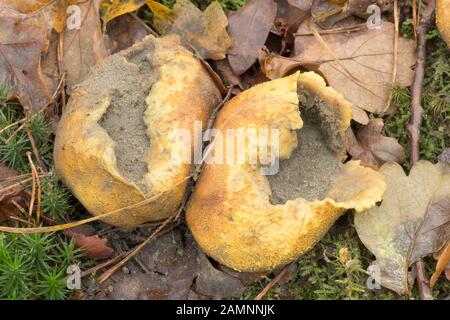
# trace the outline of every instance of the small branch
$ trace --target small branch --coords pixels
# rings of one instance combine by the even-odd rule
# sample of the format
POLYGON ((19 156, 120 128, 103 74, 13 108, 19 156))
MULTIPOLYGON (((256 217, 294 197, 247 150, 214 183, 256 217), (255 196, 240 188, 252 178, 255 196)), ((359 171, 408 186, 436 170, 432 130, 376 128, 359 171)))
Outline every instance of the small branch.
MULTIPOLYGON (((41 196, 41 188, 39 176, 38 172, 32 160, 31 153, 27 151, 27 156, 29 161, 32 172, 32 176, 33 175, 35 179, 33 181, 33 188, 34 186, 34 181, 36 181, 37 189, 37 200, 36 217, 36 221, 38 225, 40 222, 41 196)), ((32 206, 30 206, 30 212, 32 212, 32 206)))
POLYGON ((285 266, 282 271, 277 274, 267 285, 255 298, 254 300, 260 300, 277 284, 285 274, 287 271, 290 265, 291 264, 289 264, 285 266))
MULTIPOLYGON (((411 116, 410 121, 406 127, 410 137, 411 153, 410 160, 411 168, 419 159, 419 155, 420 147, 419 143, 420 135, 420 130, 422 119, 423 109, 421 105, 424 77, 425 73, 426 51, 426 34, 434 22, 435 0, 429 0, 426 10, 421 18, 416 31, 417 37, 417 57, 414 77, 411 90, 411 94, 412 98, 411 103, 411 116)), ((432 296, 428 281, 425 275, 425 267, 423 262, 421 259, 415 263, 418 286, 421 299, 426 300, 432 299, 432 296)))
MULTIPOLYGON (((397 75, 398 53, 399 30, 399 18, 398 1, 394 0, 394 32, 393 53, 393 68, 391 82, 391 87, 394 87, 397 75)), ((386 105, 384 109, 384 111, 388 110, 391 104, 392 98, 392 94, 390 94, 386 105)))
MULTIPOLYGON (((144 241, 127 254, 126 257, 119 261, 119 262, 109 269, 98 278, 98 282, 101 284, 114 274, 113 273, 127 262, 133 257, 139 253, 141 249, 145 247, 149 243, 158 236, 161 231, 165 227, 171 222, 172 222, 177 215, 179 211, 175 211, 172 215, 167 218, 155 231, 151 233, 149 237, 144 241)), ((183 206, 179 209, 182 210, 183 206)))

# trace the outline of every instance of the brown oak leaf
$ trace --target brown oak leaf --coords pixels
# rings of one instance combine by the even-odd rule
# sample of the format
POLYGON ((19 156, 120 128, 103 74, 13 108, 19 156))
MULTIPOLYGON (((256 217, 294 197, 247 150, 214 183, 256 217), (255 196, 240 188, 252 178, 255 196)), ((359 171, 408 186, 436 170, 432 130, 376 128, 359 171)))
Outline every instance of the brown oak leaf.
POLYGON ((65 230, 65 235, 72 238, 77 248, 82 248, 86 253, 89 258, 96 260, 104 259, 111 255, 114 250, 107 245, 107 239, 103 239, 97 236, 93 235, 89 236, 69 230, 65 230))
POLYGON ((233 45, 228 54, 228 59, 233 70, 236 75, 241 75, 253 65, 256 61, 260 50, 263 46, 266 40, 272 26, 277 13, 277 4, 272 0, 251 0, 245 5, 235 12, 231 13, 228 18, 229 24, 228 28, 233 45))
POLYGON ((45 28, 39 19, 26 19, 26 16, 12 9, 4 7, 0 9, 0 34, 0 83, 4 83, 8 89, 8 98, 18 98, 25 110, 35 113, 50 103, 52 100, 51 96, 42 78, 40 63, 41 53, 47 49, 48 42, 45 28))
POLYGON ((84 76, 88 73, 93 66, 100 62, 109 54, 106 49, 101 28, 101 23, 99 13, 99 6, 103 0, 88 0, 78 4, 81 10, 80 15, 81 22, 80 29, 76 29, 66 30, 64 34, 64 48, 63 63, 66 74, 67 91, 70 93, 73 86, 80 82, 84 76))
POLYGON ((386 162, 393 162, 402 163, 405 158, 405 151, 395 138, 385 136, 381 134, 384 124, 382 119, 371 119, 367 126, 363 126, 357 133, 356 138, 351 129, 348 130, 348 151, 353 159, 358 159, 365 165, 379 167, 386 162))
MULTIPOLYGON (((295 60, 315 61, 320 64, 318 71, 326 78, 329 85, 341 93, 355 106, 370 112, 378 113, 384 112, 387 107, 392 80, 394 57, 394 27, 392 23, 383 20, 380 29, 370 29, 364 28, 359 31, 319 34, 322 30, 309 20, 302 23, 296 33, 295 46, 295 60)), ((413 74, 412 67, 415 62, 415 42, 400 37, 398 43, 398 55, 396 80, 404 86, 411 85, 413 74)))
POLYGON ((385 178, 387 186, 381 205, 355 215, 355 226, 360 239, 369 250, 376 256, 376 260, 372 263, 372 270, 378 269, 380 277, 380 285, 395 291, 399 294, 409 294, 412 283, 412 275, 409 271, 409 267, 420 258, 438 251, 448 240, 450 236, 450 165, 441 163, 435 164, 425 161, 419 161, 412 168, 408 177, 399 164, 392 162, 384 164, 380 169, 385 178))
POLYGON ((161 18, 155 15, 153 26, 162 34, 175 34, 179 35, 182 43, 193 47, 198 54, 204 59, 221 60, 225 58, 225 54, 231 46, 231 40, 226 29, 228 22, 227 18, 220 4, 216 1, 212 2, 203 12, 188 0, 177 0, 170 18, 165 17, 161 18))

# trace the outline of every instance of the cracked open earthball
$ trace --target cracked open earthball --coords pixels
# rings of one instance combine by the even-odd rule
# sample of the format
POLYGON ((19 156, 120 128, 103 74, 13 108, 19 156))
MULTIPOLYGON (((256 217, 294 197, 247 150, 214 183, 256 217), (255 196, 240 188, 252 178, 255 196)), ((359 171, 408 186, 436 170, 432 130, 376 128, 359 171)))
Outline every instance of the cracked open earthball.
POLYGON ((373 206, 382 199, 386 186, 382 175, 373 169, 361 166, 359 161, 341 162, 346 156, 346 130, 350 127, 351 105, 334 89, 327 87, 322 77, 310 71, 263 83, 241 93, 226 104, 220 112, 215 122, 215 141, 218 136, 226 137, 215 143, 214 158, 226 149, 226 162, 212 161, 204 166, 186 212, 187 223, 196 241, 207 254, 222 264, 239 271, 254 272, 272 270, 295 260, 319 241, 337 219, 350 208, 359 213, 373 206), (265 133, 266 139, 256 139, 259 134, 242 138, 248 142, 239 148, 226 136, 231 128, 234 132, 252 129, 265 133), (282 159, 275 171, 268 170, 269 159, 275 160, 282 159), (232 158, 228 159, 231 146, 235 146, 232 158), (278 148, 273 148, 274 140, 279 142, 278 148), (277 135, 279 139, 271 139, 271 135, 277 135), (261 153, 262 149, 271 152, 261 153))
POLYGON ((125 228, 132 228, 144 222, 164 219, 177 210, 184 196, 192 164, 172 160, 193 150, 194 145, 172 137, 173 129, 193 130, 195 120, 205 124, 215 106, 221 101, 221 96, 213 81, 198 59, 180 45, 175 37, 156 38, 149 36, 130 48, 107 58, 102 64, 96 67, 74 91, 59 123, 56 135, 54 156, 56 172, 84 206, 94 215, 118 211, 114 215, 103 218, 105 222, 125 228), (131 207, 120 211, 123 207, 131 207))

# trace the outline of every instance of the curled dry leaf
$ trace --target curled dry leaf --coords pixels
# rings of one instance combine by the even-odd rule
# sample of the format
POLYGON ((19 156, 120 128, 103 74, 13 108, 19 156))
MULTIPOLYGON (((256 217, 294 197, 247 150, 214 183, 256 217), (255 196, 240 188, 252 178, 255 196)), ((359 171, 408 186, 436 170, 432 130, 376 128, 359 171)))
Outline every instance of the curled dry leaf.
POLYGON ((216 1, 212 2, 203 12, 188 0, 177 0, 169 20, 166 16, 161 17, 155 15, 155 22, 154 27, 162 34, 167 34, 171 33, 179 35, 183 44, 192 46, 202 58, 207 59, 219 60, 224 59, 227 51, 231 46, 231 41, 226 29, 228 22, 227 18, 220 4, 216 1))
POLYGON ((102 0, 89 0, 78 4, 81 11, 80 15, 81 23, 80 29, 67 30, 64 34, 64 48, 63 63, 66 74, 66 82, 69 93, 72 91, 72 87, 78 83, 89 71, 92 67, 103 60, 108 54, 104 44, 99 13, 99 7, 102 0))
POLYGON ((435 164, 425 161, 418 161, 411 170, 409 176, 406 176, 401 166, 395 163, 386 163, 379 169, 386 179, 387 189, 382 202, 380 206, 355 215, 355 226, 359 236, 364 244, 376 257, 372 265, 380 270, 381 279, 381 285, 395 291, 400 294, 409 294, 411 286, 408 274, 408 268, 420 258, 438 250, 446 243, 450 236, 450 166, 446 164, 435 164))
POLYGON ((109 257, 113 253, 113 249, 107 245, 107 239, 103 239, 97 236, 93 235, 89 236, 69 230, 65 230, 65 235, 72 238, 74 242, 76 247, 84 250, 88 257, 92 259, 97 260, 103 259, 109 257))
POLYGON ((135 11, 145 4, 146 0, 112 0, 112 1, 101 3, 101 17, 104 23, 106 24, 110 21, 117 17, 127 14, 127 13, 135 11))
POLYGON ((447 163, 450 164, 450 147, 445 149, 444 149, 440 155, 438 157, 438 161, 443 163, 447 163))
POLYGON ((112 54, 127 48, 142 39, 149 34, 149 30, 139 21, 131 15, 127 14, 120 16, 112 21, 107 25, 107 32, 109 39, 109 50, 112 54))
POLYGON ((240 77, 235 74, 232 69, 228 61, 229 60, 224 59, 224 60, 213 61, 211 64, 212 67, 220 76, 223 81, 224 85, 228 87, 233 87, 238 86, 241 90, 243 87, 240 77))
MULTIPOLYGON (((320 65, 318 71, 324 75, 330 85, 340 92, 355 106, 368 111, 378 113, 385 111, 389 96, 392 79, 393 65, 394 27, 392 23, 383 21, 380 29, 367 29, 352 32, 325 34, 319 35, 320 29, 312 25, 310 21, 306 21, 299 28, 296 34, 295 47, 295 59, 307 61, 317 61, 320 65)), ((415 42, 399 37, 398 48, 398 56, 402 58, 397 61, 397 80, 404 86, 410 86, 414 74, 411 68, 415 62, 415 42)))
POLYGON ((302 22, 309 16, 310 10, 313 0, 275 0, 277 4, 277 14, 275 20, 275 31, 273 27, 271 31, 286 38, 283 41, 287 40, 289 43, 293 41, 292 33, 296 31, 300 23, 302 22))
POLYGON ((395 138, 383 136, 382 131, 384 124, 382 119, 371 119, 367 126, 362 127, 357 133, 355 137, 352 130, 348 130, 348 142, 349 140, 348 151, 353 159, 361 160, 362 164, 372 166, 379 167, 386 162, 393 162, 402 163, 405 158, 405 151, 395 138))
POLYGON ((309 61, 286 57, 282 56, 269 52, 263 48, 260 52, 258 57, 261 68, 264 74, 270 79, 275 79, 280 78, 286 75, 296 69, 300 67, 306 68, 310 70, 317 70, 320 65, 317 61, 309 61))
POLYGON ((272 26, 277 13, 277 4, 272 0, 250 0, 247 4, 229 15, 229 28, 228 28, 233 45, 229 52, 228 59, 235 74, 240 75, 250 68, 256 62, 260 50, 263 46, 266 40, 272 26))
POLYGON ((8 94, 8 98, 18 98, 25 110, 35 113, 50 103, 52 99, 50 94, 43 80, 41 73, 40 61, 41 53, 46 50, 48 43, 46 34, 46 30, 40 20, 34 19, 25 19, 25 15, 19 13, 9 8, 0 8, 0 50, 0 82, 6 85, 9 90, 8 94))

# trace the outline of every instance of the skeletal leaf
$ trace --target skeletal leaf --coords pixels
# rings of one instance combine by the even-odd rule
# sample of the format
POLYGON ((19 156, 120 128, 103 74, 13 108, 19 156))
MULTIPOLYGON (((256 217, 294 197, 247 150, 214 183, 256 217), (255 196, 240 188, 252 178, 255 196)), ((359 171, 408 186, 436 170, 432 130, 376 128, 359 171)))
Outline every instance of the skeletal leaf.
POLYGON ((355 226, 359 236, 366 247, 377 257, 372 264, 374 268, 379 268, 381 277, 381 285, 395 291, 400 294, 409 294, 411 283, 408 278, 408 267, 420 258, 438 250, 444 245, 450 236, 450 165, 440 163, 435 165, 426 161, 420 161, 411 168, 410 175, 406 176, 401 166, 396 163, 386 163, 379 169, 386 179, 387 189, 382 202, 380 206, 355 215, 355 226))

